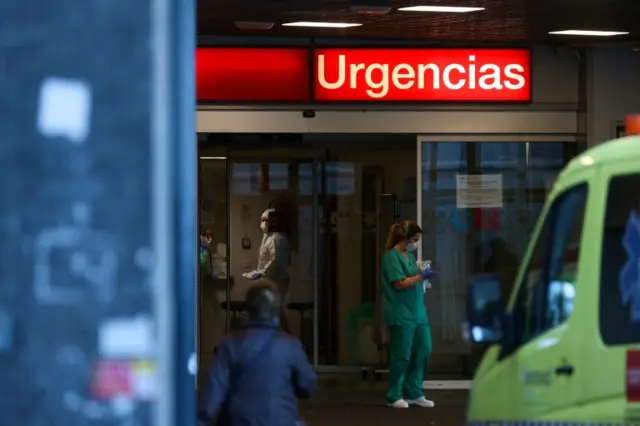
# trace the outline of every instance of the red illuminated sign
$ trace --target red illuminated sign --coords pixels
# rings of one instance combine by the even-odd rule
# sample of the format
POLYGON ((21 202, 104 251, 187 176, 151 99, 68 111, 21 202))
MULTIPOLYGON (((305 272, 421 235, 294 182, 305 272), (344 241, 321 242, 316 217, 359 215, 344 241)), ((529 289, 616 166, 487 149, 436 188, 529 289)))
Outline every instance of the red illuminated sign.
POLYGON ((357 101, 361 102, 382 101, 521 102, 531 100, 530 51, 525 49, 350 49, 331 48, 310 50, 302 48, 199 48, 196 55, 197 100, 201 102, 288 102, 330 101, 334 102, 357 101))
POLYGON ((196 52, 196 97, 199 102, 305 102, 310 101, 309 64, 310 50, 301 48, 198 48, 196 52))
POLYGON ((315 100, 323 101, 530 101, 530 54, 529 50, 461 49, 319 49, 315 51, 315 100))

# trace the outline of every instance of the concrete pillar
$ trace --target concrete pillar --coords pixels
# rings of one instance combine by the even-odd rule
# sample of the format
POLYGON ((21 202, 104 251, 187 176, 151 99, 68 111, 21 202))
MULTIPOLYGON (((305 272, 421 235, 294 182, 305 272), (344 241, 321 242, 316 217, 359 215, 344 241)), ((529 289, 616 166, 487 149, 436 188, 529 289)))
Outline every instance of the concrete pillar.
POLYGON ((0 139, 0 325, 0 381, 6 390, 3 395, 3 425, 47 424, 64 425, 86 423, 172 426, 193 423, 195 382, 187 371, 187 360, 193 352, 193 335, 196 232, 193 54, 194 50, 194 4, 191 0, 107 1, 54 0, 34 3, 0 0, 0 139), (115 396, 120 404, 109 404, 115 396))
POLYGON ((612 139, 616 136, 616 125, 622 122, 627 114, 640 113, 640 54, 629 47, 606 47, 590 48, 586 50, 587 102, 587 142, 590 147, 612 139))

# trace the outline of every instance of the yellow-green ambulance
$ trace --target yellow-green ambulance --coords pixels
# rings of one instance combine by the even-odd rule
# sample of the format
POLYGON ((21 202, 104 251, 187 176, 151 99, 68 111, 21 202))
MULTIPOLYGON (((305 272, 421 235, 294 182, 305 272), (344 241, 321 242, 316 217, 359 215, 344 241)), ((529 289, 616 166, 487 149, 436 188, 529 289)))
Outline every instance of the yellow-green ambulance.
POLYGON ((596 146, 572 160, 558 177, 536 226, 519 271, 513 292, 507 301, 498 278, 490 275, 473 277, 469 286, 466 329, 472 342, 489 346, 476 372, 471 391, 468 412, 468 424, 488 425, 511 424, 640 424, 640 136, 630 136, 596 146))

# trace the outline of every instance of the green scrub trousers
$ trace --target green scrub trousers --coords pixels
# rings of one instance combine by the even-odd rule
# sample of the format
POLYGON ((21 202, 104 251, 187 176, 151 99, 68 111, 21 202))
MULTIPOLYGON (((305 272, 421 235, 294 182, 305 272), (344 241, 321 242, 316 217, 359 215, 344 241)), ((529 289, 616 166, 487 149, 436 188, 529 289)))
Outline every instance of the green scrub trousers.
POLYGON ((415 259, 412 253, 407 252, 407 257, 395 249, 390 249, 384 256, 382 262, 382 287, 384 317, 390 333, 389 350, 389 389, 386 396, 389 404, 402 399, 414 400, 423 396, 422 384, 426 374, 425 370, 431 351, 431 338, 430 329, 423 297, 424 290, 421 282, 410 288, 400 290, 394 287, 394 282, 420 274, 415 259))

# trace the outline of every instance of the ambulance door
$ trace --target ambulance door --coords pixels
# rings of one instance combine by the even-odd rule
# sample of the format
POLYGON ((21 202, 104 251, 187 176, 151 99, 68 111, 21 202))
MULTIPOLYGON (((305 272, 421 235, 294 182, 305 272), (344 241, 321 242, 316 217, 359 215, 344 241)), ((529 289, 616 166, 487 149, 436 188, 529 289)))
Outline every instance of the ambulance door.
POLYGON ((640 281, 638 273, 640 254, 640 230, 638 223, 640 212, 640 173, 637 159, 631 156, 628 161, 619 161, 601 165, 597 182, 601 187, 600 217, 589 223, 589 228, 593 229, 589 243, 591 259, 592 296, 589 308, 591 315, 584 317, 584 327, 589 339, 584 352, 584 368, 589 368, 589 376, 581 385, 582 399, 586 402, 578 414, 584 419, 599 421, 623 418, 629 424, 638 424, 640 420, 640 382, 637 378, 640 370, 640 281), (605 408, 597 404, 587 404, 587 401, 609 401, 605 408))
POLYGON ((581 290, 575 286, 579 281, 580 246, 584 230, 583 225, 587 208, 588 186, 585 181, 568 182, 565 178, 562 183, 563 190, 559 190, 545 210, 529 249, 524 265, 519 275, 520 285, 513 304, 513 322, 517 347, 513 349, 519 371, 514 379, 518 381, 516 385, 519 417, 525 420, 547 418, 557 418, 563 410, 574 404, 580 396, 579 378, 587 373, 577 368, 581 349, 580 317, 573 314, 577 295, 581 290))

